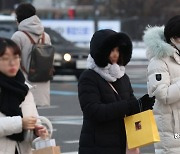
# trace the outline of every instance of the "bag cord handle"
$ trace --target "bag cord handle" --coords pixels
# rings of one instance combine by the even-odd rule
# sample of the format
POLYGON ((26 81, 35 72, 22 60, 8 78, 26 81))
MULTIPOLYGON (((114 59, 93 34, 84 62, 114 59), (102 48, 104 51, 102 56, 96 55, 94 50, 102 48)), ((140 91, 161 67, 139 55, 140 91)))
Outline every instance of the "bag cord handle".
MULTIPOLYGON (((139 99, 138 98, 138 103, 140 112, 142 112, 143 111, 142 104, 141 100, 139 99)), ((109 82, 108 82, 111 87, 115 93, 119 95, 119 94, 112 84, 109 82)))

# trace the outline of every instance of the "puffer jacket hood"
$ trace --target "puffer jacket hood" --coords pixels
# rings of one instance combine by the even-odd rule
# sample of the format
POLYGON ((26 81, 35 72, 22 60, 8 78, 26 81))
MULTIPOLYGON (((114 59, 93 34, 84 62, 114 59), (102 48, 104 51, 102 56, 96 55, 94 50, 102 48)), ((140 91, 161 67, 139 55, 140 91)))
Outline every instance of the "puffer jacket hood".
POLYGON ((131 40, 127 34, 123 33, 118 33, 112 30, 108 29, 104 29, 95 32, 90 42, 90 52, 91 56, 94 60, 97 66, 102 67, 104 67, 108 65, 109 61, 109 57, 111 50, 115 47, 119 47, 120 54, 123 56, 122 61, 119 60, 118 64, 120 65, 124 65, 124 66, 130 61, 132 53, 132 44, 131 40), (123 64, 120 64, 121 63, 123 64))
POLYGON ((152 27, 147 27, 144 33, 143 39, 145 44, 147 48, 147 57, 149 60, 153 58, 154 57, 159 59, 164 58, 169 56, 173 56, 174 52, 176 52, 176 49, 170 44, 169 44, 165 41, 164 30, 164 26, 158 27, 159 26, 156 26, 152 27))
POLYGON ((37 35, 41 35, 44 31, 44 27, 42 25, 40 20, 38 16, 34 15, 35 16, 31 16, 31 17, 26 19, 21 22, 20 23, 18 26, 18 30, 20 31, 24 31, 37 35))

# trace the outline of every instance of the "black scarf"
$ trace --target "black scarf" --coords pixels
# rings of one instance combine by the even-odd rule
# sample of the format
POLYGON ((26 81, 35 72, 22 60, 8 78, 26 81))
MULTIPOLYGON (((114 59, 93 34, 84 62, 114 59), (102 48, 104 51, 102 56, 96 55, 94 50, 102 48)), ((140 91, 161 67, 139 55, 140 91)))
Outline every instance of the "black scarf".
MULTIPOLYGON (((24 100, 27 94, 29 89, 27 85, 25 83, 25 79, 20 69, 15 77, 8 77, 5 75, 1 73, 0 74, 0 111, 7 116, 11 116, 9 117, 16 116, 21 116, 22 118, 22 112, 20 107, 19 106, 24 100)), ((24 139, 24 131, 23 131, 20 133, 7 136, 9 139, 17 141, 23 141, 24 139)))

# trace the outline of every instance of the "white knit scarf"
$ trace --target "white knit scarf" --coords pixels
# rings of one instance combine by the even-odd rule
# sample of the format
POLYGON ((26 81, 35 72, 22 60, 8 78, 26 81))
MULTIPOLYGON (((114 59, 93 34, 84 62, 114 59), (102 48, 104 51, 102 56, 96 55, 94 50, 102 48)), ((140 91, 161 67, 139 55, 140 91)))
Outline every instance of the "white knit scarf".
POLYGON ((124 66, 120 66, 117 64, 109 64, 105 67, 102 68, 97 66, 94 61, 94 60, 89 53, 87 60, 87 68, 90 69, 94 70, 96 72, 103 78, 107 81, 109 82, 113 82, 122 77, 125 73, 125 68, 124 66))

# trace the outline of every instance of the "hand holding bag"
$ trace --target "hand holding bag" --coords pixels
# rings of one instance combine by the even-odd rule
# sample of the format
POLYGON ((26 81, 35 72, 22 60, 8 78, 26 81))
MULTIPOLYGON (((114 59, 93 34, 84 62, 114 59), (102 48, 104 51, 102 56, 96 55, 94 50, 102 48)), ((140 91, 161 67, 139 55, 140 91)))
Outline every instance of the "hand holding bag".
POLYGON ((46 117, 41 116, 37 117, 43 122, 41 123, 45 123, 49 129, 50 130, 49 134, 49 138, 47 139, 43 139, 39 137, 34 140, 32 144, 32 145, 34 149, 32 152, 34 154, 60 154, 60 147, 58 146, 56 146, 55 139, 51 139, 53 131, 53 127, 51 123, 46 117))
MULTIPOLYGON (((139 148, 128 149, 127 145, 126 148, 126 154, 139 154, 140 153, 139 148)), ((119 95, 118 93, 111 83, 109 83, 109 84, 114 91, 115 92, 119 95)))
POLYGON ((152 110, 146 110, 148 111, 141 112, 137 114, 132 115, 124 118, 126 132, 128 147, 128 149, 137 148, 135 147, 140 147, 160 141, 160 139, 156 123, 152 110))

